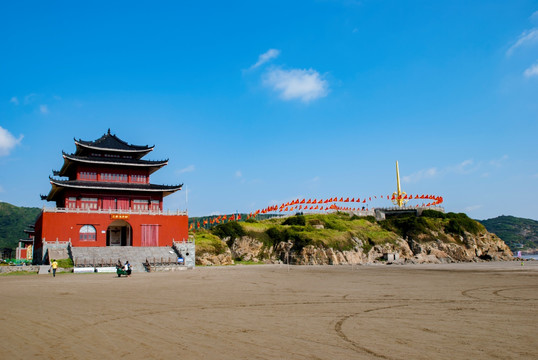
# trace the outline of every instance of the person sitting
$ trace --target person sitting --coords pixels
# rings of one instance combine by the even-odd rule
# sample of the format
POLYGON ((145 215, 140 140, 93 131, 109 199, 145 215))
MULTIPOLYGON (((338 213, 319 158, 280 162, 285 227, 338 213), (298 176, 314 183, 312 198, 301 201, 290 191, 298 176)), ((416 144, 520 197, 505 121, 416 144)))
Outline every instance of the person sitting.
POLYGON ((132 269, 131 268, 131 264, 130 266, 129 261, 126 261, 125 266, 124 264, 124 269, 127 274, 128 277, 130 277, 132 269))
POLYGON ((146 260, 144 264, 143 264, 146 269, 147 272, 151 272, 151 267, 149 262, 147 258, 146 259, 146 260))
POLYGON ((118 259, 118 261, 116 265, 116 268, 119 269, 123 268, 123 265, 120 259, 118 259))

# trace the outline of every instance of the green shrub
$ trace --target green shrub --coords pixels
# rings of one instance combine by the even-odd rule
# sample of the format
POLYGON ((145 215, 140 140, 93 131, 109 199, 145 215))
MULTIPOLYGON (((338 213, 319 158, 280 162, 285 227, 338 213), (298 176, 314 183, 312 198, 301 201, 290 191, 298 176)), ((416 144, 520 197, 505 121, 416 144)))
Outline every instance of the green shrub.
POLYGON ((420 215, 424 217, 435 218, 439 218, 443 219, 446 218, 446 215, 442 212, 439 211, 426 209, 422 211, 422 215, 420 215))
POLYGON ((454 234, 457 235, 462 235, 464 234, 464 230, 463 229, 460 225, 459 222, 454 219, 450 219, 448 223, 445 227, 445 231, 448 233, 454 234))
POLYGON ((449 220, 449 226, 453 226, 450 228, 455 230, 455 223, 463 230, 475 235, 485 230, 484 226, 478 222, 470 218, 464 213, 453 213, 451 212, 446 214, 446 217, 454 221, 453 225, 451 225, 449 220))
POLYGON ((227 222, 229 223, 220 224, 212 228, 211 231, 214 235, 218 236, 221 239, 229 238, 228 242, 231 243, 234 239, 239 238, 245 235, 245 232, 241 226, 238 222, 227 222))
POLYGON ((363 218, 371 223, 375 223, 374 224, 377 222, 375 216, 369 215, 365 217, 363 217, 363 218))
POLYGON ((286 225, 293 225, 304 226, 306 225, 306 221, 304 216, 302 215, 298 215, 290 217, 289 217, 281 224, 286 225))

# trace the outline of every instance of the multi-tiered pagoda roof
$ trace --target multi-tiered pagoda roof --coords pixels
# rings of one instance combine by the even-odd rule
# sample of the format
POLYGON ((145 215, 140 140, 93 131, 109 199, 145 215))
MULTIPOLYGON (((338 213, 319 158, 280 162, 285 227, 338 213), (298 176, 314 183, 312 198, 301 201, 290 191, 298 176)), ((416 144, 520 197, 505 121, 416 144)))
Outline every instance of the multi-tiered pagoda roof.
POLYGON ((51 189, 47 196, 41 198, 48 201, 56 201, 58 205, 62 203, 67 190, 71 196, 77 192, 82 192, 86 195, 94 193, 99 193, 107 195, 146 194, 152 198, 158 193, 161 199, 181 189, 182 185, 158 185, 149 183, 149 176, 167 164, 169 160, 143 160, 142 158, 154 149, 154 146, 128 144, 109 131, 95 141, 87 141, 75 138, 76 152, 71 154, 62 151, 64 162, 62 168, 58 171, 53 171, 54 176, 64 177, 68 179, 59 179, 50 177, 51 189), (113 173, 118 177, 112 181, 102 175, 109 175, 113 173), (144 181, 131 181, 132 176, 142 176, 144 181), (88 168, 92 176, 84 178, 81 174, 81 170, 88 174, 88 168))

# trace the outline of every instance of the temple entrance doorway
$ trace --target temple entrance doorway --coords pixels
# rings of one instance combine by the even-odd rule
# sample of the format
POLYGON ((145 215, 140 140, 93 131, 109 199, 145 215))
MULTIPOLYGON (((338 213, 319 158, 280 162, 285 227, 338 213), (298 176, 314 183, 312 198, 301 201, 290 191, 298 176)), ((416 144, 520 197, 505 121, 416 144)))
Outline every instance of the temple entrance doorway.
POLYGON ((132 246, 132 229, 129 223, 124 220, 115 220, 108 226, 107 231, 107 246, 132 246))

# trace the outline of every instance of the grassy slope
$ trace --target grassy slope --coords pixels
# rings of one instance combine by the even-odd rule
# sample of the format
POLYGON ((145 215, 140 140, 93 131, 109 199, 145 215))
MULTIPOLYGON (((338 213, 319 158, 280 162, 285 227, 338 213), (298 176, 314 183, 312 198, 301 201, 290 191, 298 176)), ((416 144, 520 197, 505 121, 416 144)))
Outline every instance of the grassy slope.
POLYGON ((18 207, 4 202, 0 202, 0 248, 10 248, 15 249, 20 238, 25 238, 28 236, 22 231, 30 225, 33 225, 40 212, 40 208, 34 208, 18 207))
MULTIPOLYGON (((362 239, 364 249, 369 250, 373 245, 393 242, 399 237, 408 237, 417 241, 432 241, 438 239, 447 242, 452 242, 465 232, 475 234, 485 231, 485 227, 463 214, 427 212, 420 218, 412 216, 392 218, 377 223, 373 218, 350 217, 348 213, 338 213, 323 215, 307 215, 299 217, 277 218, 262 221, 234 222, 218 225, 210 230, 196 233, 197 245, 201 240, 203 246, 211 246, 207 236, 211 234, 221 239, 227 239, 230 245, 230 240, 245 235, 263 242, 268 247, 277 244, 281 241, 291 240, 295 244, 294 248, 298 250, 307 245, 311 245, 342 250, 349 250, 356 246, 352 238, 362 239), (323 228, 315 228, 321 224, 323 228)), ((214 248, 210 251, 217 254, 220 249, 214 248)), ((212 242, 217 241, 213 237, 212 242)))

